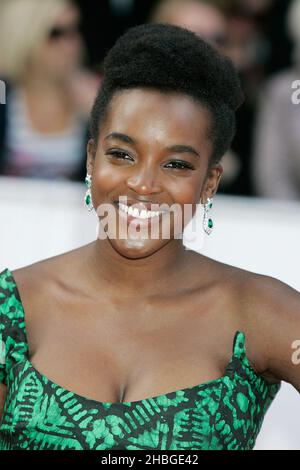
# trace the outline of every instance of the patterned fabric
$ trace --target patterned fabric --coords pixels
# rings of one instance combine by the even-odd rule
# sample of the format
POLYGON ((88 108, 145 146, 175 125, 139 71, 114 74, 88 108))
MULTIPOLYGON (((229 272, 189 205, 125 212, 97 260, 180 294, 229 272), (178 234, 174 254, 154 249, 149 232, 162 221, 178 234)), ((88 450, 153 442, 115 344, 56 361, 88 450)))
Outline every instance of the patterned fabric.
POLYGON ((263 378, 255 373, 248 360, 245 347, 245 334, 241 331, 236 331, 233 342, 233 353, 222 378, 161 395, 132 402, 101 402, 78 395, 54 383, 35 369, 29 361, 24 312, 18 290, 11 271, 7 268, 0 273, 0 343, 2 347, 0 366, 0 379, 7 387, 7 395, 0 424, 0 449, 63 450, 69 449, 82 450, 126 449, 135 450, 167 449, 172 450, 249 450, 253 448, 265 414, 282 383, 270 384, 263 378))

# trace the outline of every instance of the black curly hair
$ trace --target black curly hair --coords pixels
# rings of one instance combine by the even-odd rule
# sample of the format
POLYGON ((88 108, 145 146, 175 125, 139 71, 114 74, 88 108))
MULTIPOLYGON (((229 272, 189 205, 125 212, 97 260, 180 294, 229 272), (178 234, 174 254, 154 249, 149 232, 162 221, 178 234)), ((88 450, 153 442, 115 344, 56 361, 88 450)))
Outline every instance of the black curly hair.
POLYGON ((206 107, 211 111, 212 123, 210 136, 212 140, 214 149, 210 161, 210 166, 218 162, 230 146, 236 130, 235 112, 243 102, 244 98, 238 74, 230 60, 219 53, 212 47, 194 33, 184 28, 164 23, 149 23, 132 27, 119 38, 106 56, 103 64, 104 78, 92 108, 90 122, 90 137, 97 143, 102 120, 104 120, 110 102, 114 94, 120 90, 145 87, 156 89, 163 92, 173 91, 187 95, 206 107))

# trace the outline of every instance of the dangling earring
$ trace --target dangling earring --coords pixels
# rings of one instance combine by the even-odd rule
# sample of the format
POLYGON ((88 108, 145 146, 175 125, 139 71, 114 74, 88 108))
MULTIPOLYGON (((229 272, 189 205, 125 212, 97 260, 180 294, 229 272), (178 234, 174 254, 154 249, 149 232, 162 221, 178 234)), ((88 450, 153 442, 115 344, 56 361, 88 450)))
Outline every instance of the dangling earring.
POLYGON ((203 226, 204 230, 207 234, 208 236, 212 231, 213 227, 213 223, 212 219, 208 217, 208 213, 209 211, 212 207, 213 202, 213 198, 208 198, 206 203, 204 204, 204 208, 205 214, 204 212, 203 226))
POLYGON ((88 174, 85 179, 85 183, 88 189, 87 189, 84 200, 86 206, 89 212, 93 210, 94 208, 92 203, 91 190, 91 175, 88 174))

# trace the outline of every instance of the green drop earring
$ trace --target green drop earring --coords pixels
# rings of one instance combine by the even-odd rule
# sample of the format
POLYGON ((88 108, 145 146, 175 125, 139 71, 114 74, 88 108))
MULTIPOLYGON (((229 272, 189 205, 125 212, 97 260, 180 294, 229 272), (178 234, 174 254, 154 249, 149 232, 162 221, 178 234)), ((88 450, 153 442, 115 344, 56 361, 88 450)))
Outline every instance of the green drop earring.
POLYGON ((208 213, 212 207, 213 203, 213 198, 208 198, 206 203, 204 205, 204 209, 203 228, 207 235, 211 234, 213 227, 214 226, 213 221, 208 215, 208 213))
POLYGON ((86 206, 89 212, 93 210, 94 208, 92 203, 91 188, 91 175, 89 174, 88 173, 85 179, 85 183, 88 189, 87 189, 84 200, 86 206))

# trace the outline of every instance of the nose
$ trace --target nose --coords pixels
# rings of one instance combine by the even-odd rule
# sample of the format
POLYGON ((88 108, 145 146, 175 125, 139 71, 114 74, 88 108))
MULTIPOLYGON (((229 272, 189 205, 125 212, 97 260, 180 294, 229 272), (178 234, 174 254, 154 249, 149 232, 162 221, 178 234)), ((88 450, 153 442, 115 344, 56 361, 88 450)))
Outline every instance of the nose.
POLYGON ((127 180, 127 184, 129 188, 141 194, 147 194, 161 192, 162 189, 157 177, 155 177, 155 173, 148 168, 144 168, 139 170, 127 180))

